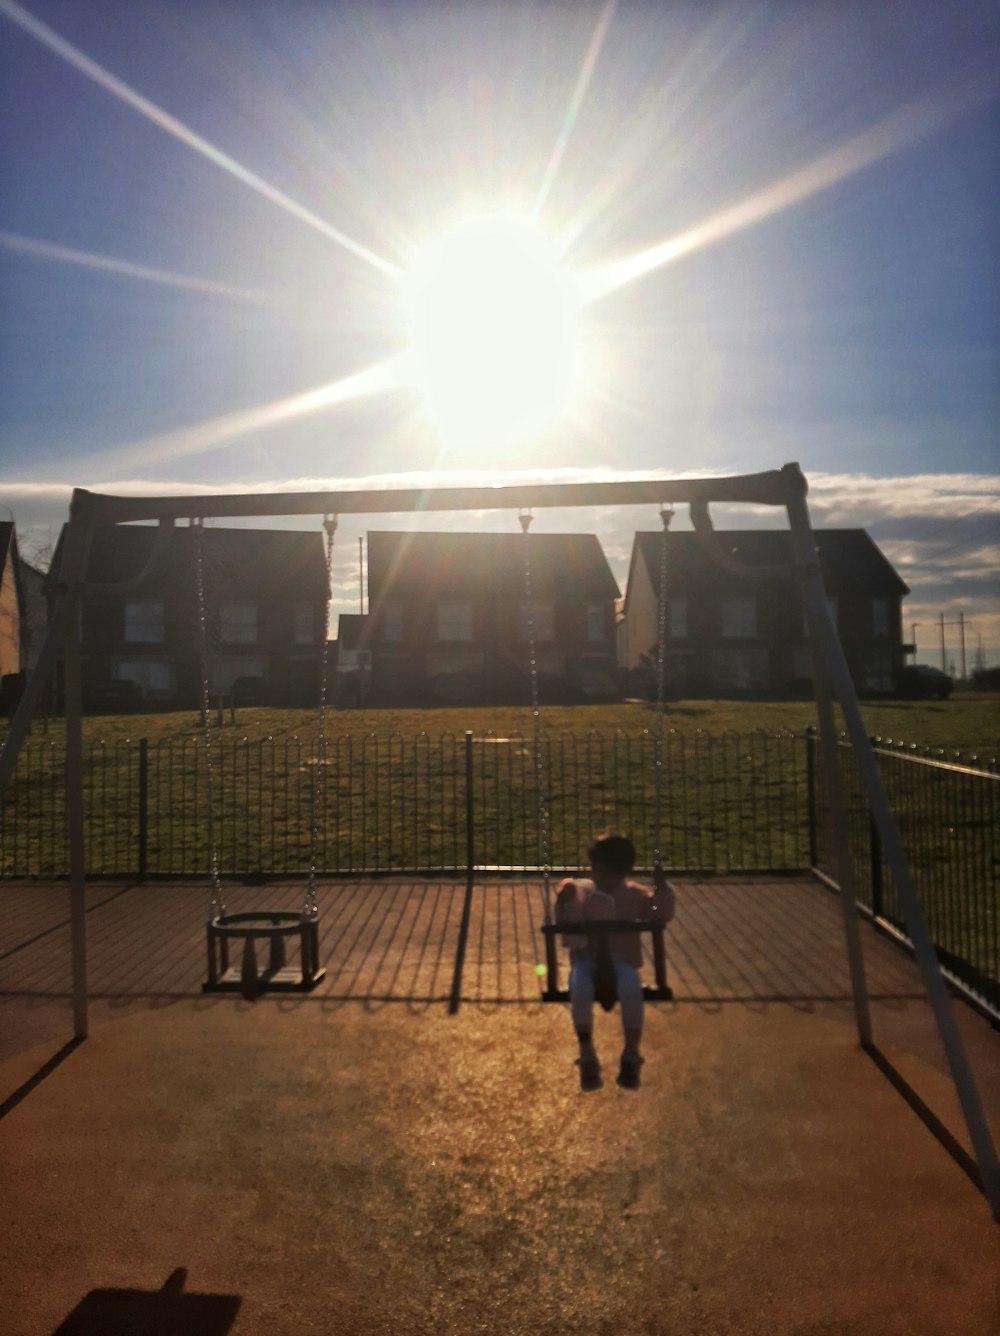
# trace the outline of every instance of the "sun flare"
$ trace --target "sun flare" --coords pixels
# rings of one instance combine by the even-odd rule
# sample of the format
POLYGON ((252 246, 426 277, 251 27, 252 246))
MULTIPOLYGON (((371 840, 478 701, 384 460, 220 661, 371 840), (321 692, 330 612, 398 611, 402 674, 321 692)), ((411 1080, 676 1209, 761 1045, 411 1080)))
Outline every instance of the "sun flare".
POLYGON ((579 373, 578 301, 576 282, 563 266, 557 249, 527 222, 504 214, 470 219, 419 252, 403 283, 412 377, 438 430, 445 438, 497 443, 528 437, 568 408, 579 373))

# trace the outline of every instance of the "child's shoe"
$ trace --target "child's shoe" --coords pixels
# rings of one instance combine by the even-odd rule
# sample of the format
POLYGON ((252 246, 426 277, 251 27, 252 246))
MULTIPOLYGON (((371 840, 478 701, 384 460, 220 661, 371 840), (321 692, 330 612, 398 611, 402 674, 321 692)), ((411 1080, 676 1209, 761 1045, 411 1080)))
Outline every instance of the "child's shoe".
POLYGON ((603 1085, 599 1060, 596 1056, 582 1056, 576 1060, 579 1072, 581 1090, 587 1092, 599 1089, 603 1085))
POLYGON ((636 1090, 640 1089, 640 1081, 641 1067, 644 1060, 639 1055, 622 1054, 619 1073, 617 1079, 618 1086, 625 1089, 636 1090))

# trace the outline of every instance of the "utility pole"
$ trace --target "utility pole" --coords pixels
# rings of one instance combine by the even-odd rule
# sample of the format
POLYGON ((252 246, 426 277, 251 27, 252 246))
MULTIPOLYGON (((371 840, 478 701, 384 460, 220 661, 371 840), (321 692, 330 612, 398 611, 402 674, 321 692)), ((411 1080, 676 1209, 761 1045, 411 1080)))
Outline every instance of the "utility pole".
POLYGON ((967 681, 967 666, 964 611, 960 610, 956 620, 946 621, 943 611, 938 616, 941 663, 942 671, 947 673, 948 669, 945 639, 945 626, 957 626, 959 630, 959 643, 961 674, 961 681, 967 681))
POLYGON ((359 555, 359 611, 362 616, 364 613, 364 566, 363 537, 359 535, 358 539, 359 555))

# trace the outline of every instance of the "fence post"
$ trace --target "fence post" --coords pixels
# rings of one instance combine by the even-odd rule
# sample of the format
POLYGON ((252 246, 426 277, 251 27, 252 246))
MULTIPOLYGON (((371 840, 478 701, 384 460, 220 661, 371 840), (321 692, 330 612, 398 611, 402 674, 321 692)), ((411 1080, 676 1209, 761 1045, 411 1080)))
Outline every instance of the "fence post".
MULTIPOLYGON (((874 814, 869 804, 868 814, 869 834, 869 855, 871 898, 871 909, 874 916, 878 918, 883 917, 882 844, 874 814)), ((875 738, 869 737, 869 741, 874 750, 876 743, 875 738)))
POLYGON ((148 740, 143 738, 139 740, 138 827, 138 874, 141 881, 146 878, 148 862, 148 740))
POLYGON ((874 916, 878 918, 883 917, 883 905, 882 894, 883 890, 882 871, 882 850, 880 837, 874 815, 869 808, 868 820, 869 824, 869 852, 871 899, 871 909, 874 916))
POLYGON ((811 725, 805 732, 806 754, 808 839, 810 866, 818 869, 817 824, 817 808, 815 788, 816 782, 815 748, 816 732, 811 725))
POLYGON ((466 852, 467 886, 471 888, 474 878, 475 858, 474 837, 473 788, 473 731, 465 731, 465 804, 466 826, 466 852))
POLYGON ((449 1015, 456 1015, 460 1007, 462 976, 469 932, 474 875, 473 800, 472 796, 473 776, 473 731, 465 731, 465 772, 466 794, 465 798, 467 879, 458 939, 448 1011, 449 1015))

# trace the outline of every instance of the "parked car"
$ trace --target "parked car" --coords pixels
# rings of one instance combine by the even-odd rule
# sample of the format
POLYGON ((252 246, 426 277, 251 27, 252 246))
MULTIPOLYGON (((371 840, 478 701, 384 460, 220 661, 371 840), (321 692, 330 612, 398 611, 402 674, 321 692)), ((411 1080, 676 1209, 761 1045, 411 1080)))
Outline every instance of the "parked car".
POLYGON ((935 697, 946 700, 953 691, 954 685, 953 679, 941 670, 929 665, 912 665, 902 669, 897 679, 897 690, 900 695, 912 698, 924 698, 935 697))

